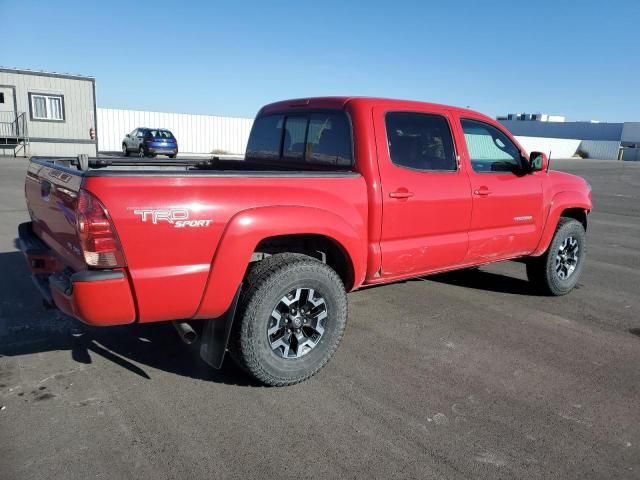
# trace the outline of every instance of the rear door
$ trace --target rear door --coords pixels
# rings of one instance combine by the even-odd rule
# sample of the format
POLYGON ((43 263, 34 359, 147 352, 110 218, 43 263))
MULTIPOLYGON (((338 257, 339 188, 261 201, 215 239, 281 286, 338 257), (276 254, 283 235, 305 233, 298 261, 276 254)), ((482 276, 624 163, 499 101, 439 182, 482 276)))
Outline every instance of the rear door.
POLYGON ((457 159, 457 149, 452 134, 450 114, 446 110, 432 111, 425 110, 399 111, 376 107, 373 113, 383 197, 383 222, 381 235, 382 277, 392 278, 424 273, 457 265, 463 262, 467 251, 468 233, 471 216, 471 196, 468 175, 457 159))
POLYGON ((133 150, 134 148, 134 143, 138 131, 139 130, 135 129, 125 138, 125 142, 129 150, 133 150))
POLYGON ((463 162, 468 165, 473 201, 473 212, 469 234, 468 263, 479 263, 528 254, 534 250, 537 245, 542 227, 542 185, 540 176, 525 173, 523 156, 519 148, 504 131, 480 118, 460 118, 458 126, 466 142, 461 151, 463 162))

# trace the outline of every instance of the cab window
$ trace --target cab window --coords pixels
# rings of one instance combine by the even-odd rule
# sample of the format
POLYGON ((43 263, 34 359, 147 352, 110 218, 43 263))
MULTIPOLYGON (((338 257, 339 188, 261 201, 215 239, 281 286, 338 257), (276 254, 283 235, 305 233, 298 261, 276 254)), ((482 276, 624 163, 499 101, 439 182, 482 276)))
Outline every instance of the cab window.
POLYGON ((488 124, 479 121, 467 119, 461 119, 461 122, 468 151, 473 170, 480 173, 495 172, 513 172, 522 168, 522 164, 521 153, 514 143, 500 130, 488 124))
POLYGON ((457 163, 452 136, 447 119, 440 115, 409 112, 388 112, 385 117, 389 153, 392 163, 400 167, 426 171, 457 171, 457 163))

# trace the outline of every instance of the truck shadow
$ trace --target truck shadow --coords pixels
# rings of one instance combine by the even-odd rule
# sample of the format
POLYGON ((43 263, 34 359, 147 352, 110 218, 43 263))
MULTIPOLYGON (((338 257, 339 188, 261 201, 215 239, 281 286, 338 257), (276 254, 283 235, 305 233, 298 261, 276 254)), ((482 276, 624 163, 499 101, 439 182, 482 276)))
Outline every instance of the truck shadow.
POLYGON ((0 311, 0 357, 7 356, 15 357, 56 350, 68 350, 74 361, 90 365, 97 355, 145 379, 151 379, 151 369, 156 369, 184 376, 220 383, 242 386, 258 386, 239 369, 228 356, 221 370, 217 370, 209 367, 200 359, 197 345, 187 346, 179 338, 171 324, 165 322, 153 324, 135 324, 124 326, 98 328, 85 325, 55 310, 47 310, 43 307, 40 294, 32 283, 23 257, 20 252, 0 253, 0 311))
POLYGON ((426 277, 421 277, 422 280, 429 280, 441 283, 486 291, 518 295, 533 296, 540 296, 541 294, 526 280, 491 272, 476 268, 461 270, 438 274, 426 277))

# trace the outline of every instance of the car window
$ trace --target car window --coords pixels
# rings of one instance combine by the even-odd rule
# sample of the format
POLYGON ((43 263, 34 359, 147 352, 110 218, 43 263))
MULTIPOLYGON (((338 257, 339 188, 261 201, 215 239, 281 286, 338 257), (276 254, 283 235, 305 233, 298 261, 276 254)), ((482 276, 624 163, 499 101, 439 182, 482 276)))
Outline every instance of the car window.
POLYGON ((137 137, 141 138, 144 137, 145 133, 145 130, 143 129, 138 129, 137 132, 137 137))
POLYGON ((310 169, 318 168, 352 167, 351 128, 345 112, 301 112, 294 115, 268 115, 257 118, 252 128, 244 160, 251 162, 260 162, 266 160, 275 167, 310 169))
POLYGON ((350 127, 347 119, 345 115, 329 113, 319 113, 310 115, 306 153, 308 162, 315 164, 322 164, 344 166, 350 166, 352 162, 350 127))
POLYGON ((162 130, 152 129, 147 131, 146 136, 150 136, 154 138, 161 139, 173 139, 173 136, 171 132, 167 130, 162 130))
POLYGON ((307 126, 308 120, 306 116, 288 116, 285 123, 285 127, 282 156, 286 159, 301 160, 304 155, 304 148, 307 130, 307 126))
POLYGON ((282 128, 284 121, 284 115, 268 115, 256 119, 252 128, 246 151, 246 159, 254 160, 258 161, 263 160, 277 160, 280 156, 280 148, 282 132, 282 128))
POLYGON ((138 129, 134 129, 129 135, 131 136, 129 137, 135 137, 137 134, 138 129))
POLYGON ((461 122, 473 170, 480 173, 489 172, 512 172, 522 167, 521 153, 514 143, 501 131, 495 127, 479 121, 467 119, 462 119, 461 122))
POLYGON ((451 131, 447 119, 440 115, 409 112, 388 112, 385 117, 388 145, 391 161, 397 166, 419 170, 434 171, 457 171, 457 163, 451 131))

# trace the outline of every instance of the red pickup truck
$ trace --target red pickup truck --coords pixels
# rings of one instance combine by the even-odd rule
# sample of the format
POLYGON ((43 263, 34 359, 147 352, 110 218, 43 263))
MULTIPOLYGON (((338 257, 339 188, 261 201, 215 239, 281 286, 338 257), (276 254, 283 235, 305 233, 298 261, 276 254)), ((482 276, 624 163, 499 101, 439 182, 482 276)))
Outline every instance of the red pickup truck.
POLYGON ((32 159, 27 172, 25 190, 31 222, 20 225, 20 241, 37 285, 49 303, 88 324, 102 326, 172 320, 186 341, 194 341, 201 326, 200 352, 206 362, 219 368, 226 349, 245 370, 266 385, 288 385, 307 379, 325 365, 341 341, 347 318, 347 292, 371 285, 515 258, 525 262, 532 285, 555 296, 568 293, 577 283, 585 262, 587 216, 592 207, 590 186, 583 178, 548 170, 548 157, 538 151, 528 155, 502 126, 487 116, 465 109, 410 101, 349 97, 288 100, 266 106, 258 112, 243 160, 170 160, 107 158, 32 159))

